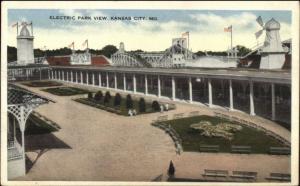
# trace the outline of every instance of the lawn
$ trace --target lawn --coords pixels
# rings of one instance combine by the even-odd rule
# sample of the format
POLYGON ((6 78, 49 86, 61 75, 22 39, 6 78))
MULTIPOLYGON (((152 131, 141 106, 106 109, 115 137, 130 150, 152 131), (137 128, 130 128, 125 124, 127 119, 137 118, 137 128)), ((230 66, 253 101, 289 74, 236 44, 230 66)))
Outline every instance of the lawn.
POLYGON ((48 124, 43 120, 39 118, 32 114, 31 114, 28 119, 26 123, 26 126, 25 135, 30 135, 45 134, 57 131, 58 130, 54 127, 48 124))
POLYGON ((90 91, 82 89, 73 87, 55 87, 57 88, 52 88, 42 89, 42 90, 50 93, 55 95, 62 96, 69 96, 81 94, 86 94, 90 91))
POLYGON ((45 87, 60 86, 64 84, 58 82, 52 81, 29 81, 31 82, 26 82, 21 84, 31 87, 45 87))
MULTIPOLYGON (((91 106, 111 112, 122 115, 127 116, 128 116, 128 110, 126 107, 126 98, 122 98, 120 106, 114 106, 114 102, 115 96, 111 96, 109 103, 105 104, 104 105, 103 99, 99 101, 89 98, 81 98, 75 99, 75 101, 91 106)), ((143 114, 156 112, 158 111, 153 110, 152 107, 152 103, 146 101, 146 112, 140 112, 139 105, 139 101, 135 99, 132 99, 133 103, 133 110, 134 108, 137 112, 137 114, 143 114)), ((169 106, 169 110, 171 110, 175 108, 175 106, 171 105, 169 106)))
POLYGON ((284 147, 285 145, 280 142, 276 140, 272 137, 267 135, 263 132, 256 129, 245 126, 238 123, 210 116, 203 115, 199 116, 166 121, 164 123, 170 124, 177 132, 180 136, 182 140, 182 146, 185 151, 190 151, 199 152, 199 145, 219 145, 220 149, 220 152, 231 152, 231 145, 247 146, 251 146, 252 150, 250 151, 253 153, 268 153, 270 147, 284 147), (201 122, 199 121, 208 121, 214 126, 219 125, 225 123, 242 126, 242 129, 237 131, 233 133, 233 139, 229 140, 222 137, 209 137, 201 134, 202 130, 198 130, 190 127, 190 125, 201 122))

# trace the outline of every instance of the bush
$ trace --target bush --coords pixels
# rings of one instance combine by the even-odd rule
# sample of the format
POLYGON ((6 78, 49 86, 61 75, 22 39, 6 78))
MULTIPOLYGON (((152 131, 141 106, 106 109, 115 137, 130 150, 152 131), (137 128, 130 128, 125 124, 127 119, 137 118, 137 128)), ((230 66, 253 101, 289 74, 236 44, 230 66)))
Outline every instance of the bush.
POLYGON ((160 106, 158 102, 157 101, 153 101, 152 104, 152 109, 155 111, 160 111, 160 106))
POLYGON ((108 90, 105 94, 104 100, 104 104, 110 103, 109 102, 111 98, 110 92, 108 90))
POLYGON ((130 94, 128 94, 126 98, 126 108, 128 109, 132 109, 133 107, 133 102, 130 94))
POLYGON ((119 93, 116 93, 114 101, 114 106, 120 106, 121 104, 122 97, 121 96, 119 93))
POLYGON ((88 95, 88 99, 92 99, 93 97, 93 96, 92 92, 89 92, 88 95))
POLYGON ((103 95, 102 91, 99 91, 95 94, 94 99, 97 101, 101 101, 103 97, 103 95))
POLYGON ((139 103, 139 111, 142 112, 146 112, 146 104, 144 98, 140 98, 139 103))

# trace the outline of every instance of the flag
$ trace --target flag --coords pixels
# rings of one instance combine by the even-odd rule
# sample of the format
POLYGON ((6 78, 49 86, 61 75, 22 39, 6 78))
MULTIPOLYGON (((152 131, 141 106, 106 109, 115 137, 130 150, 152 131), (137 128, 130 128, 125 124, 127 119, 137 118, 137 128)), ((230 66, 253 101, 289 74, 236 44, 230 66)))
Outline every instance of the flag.
POLYGON ((224 32, 232 32, 232 25, 226 28, 224 28, 224 32))
POLYGON ((189 35, 189 31, 188 31, 184 33, 183 32, 182 37, 187 36, 189 35))
POLYGON ((73 42, 69 45, 68 46, 69 48, 73 47, 74 49, 74 42, 73 42))
POLYGON ((88 41, 87 39, 82 43, 82 47, 83 46, 87 45, 88 41))
POLYGON ((18 22, 17 22, 14 24, 10 26, 14 27, 18 25, 18 22))

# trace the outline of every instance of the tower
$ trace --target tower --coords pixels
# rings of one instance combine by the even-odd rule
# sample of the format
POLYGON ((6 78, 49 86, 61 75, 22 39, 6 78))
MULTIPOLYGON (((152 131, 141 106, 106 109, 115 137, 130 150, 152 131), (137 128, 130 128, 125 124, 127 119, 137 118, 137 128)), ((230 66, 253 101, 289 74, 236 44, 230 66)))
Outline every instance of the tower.
MULTIPOLYGON (((17 37, 17 64, 24 65, 30 64, 34 63, 34 57, 33 44, 33 40, 34 38, 32 34, 32 28, 31 30, 31 35, 27 27, 28 24, 27 23, 23 24, 23 25, 19 34, 17 37)), ((32 27, 32 23, 31 26, 32 27)))
POLYGON ((123 42, 121 42, 119 47, 119 51, 120 53, 124 53, 125 51, 125 47, 123 42))
POLYGON ((285 61, 285 52, 282 46, 281 40, 279 32, 280 28, 280 23, 278 22, 273 18, 267 22, 264 26, 264 28, 266 31, 266 35, 263 47, 260 52, 261 56, 260 67, 260 69, 281 69, 285 61))

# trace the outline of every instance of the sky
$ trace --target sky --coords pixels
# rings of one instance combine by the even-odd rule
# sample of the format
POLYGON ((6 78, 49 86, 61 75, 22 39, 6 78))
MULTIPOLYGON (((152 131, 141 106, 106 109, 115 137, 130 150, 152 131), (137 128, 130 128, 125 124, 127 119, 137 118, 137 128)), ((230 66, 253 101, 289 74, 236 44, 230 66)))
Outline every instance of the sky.
POLYGON ((33 22, 34 48, 41 48, 54 49, 66 47, 73 42, 75 43, 75 49, 84 49, 83 42, 88 38, 89 48, 100 49, 109 44, 119 47, 119 42, 124 42, 125 46, 125 50, 132 50, 141 49, 145 51, 161 51, 171 46, 172 38, 176 38, 181 37, 182 33, 189 31, 189 48, 195 52, 201 50, 224 51, 230 47, 230 33, 224 32, 224 28, 232 25, 233 31, 233 45, 242 45, 251 48, 264 40, 266 36, 263 34, 257 41, 254 34, 262 28, 256 21, 257 16, 261 16, 264 23, 273 18, 281 23, 280 35, 282 40, 291 38, 291 11, 256 11, 208 10, 135 10, 91 9, 87 10, 79 9, 8 9, 8 28, 9 34, 8 41, 8 45, 12 46, 16 46, 16 27, 10 27, 15 23, 24 21, 33 22), (50 19, 51 16, 75 16, 75 20, 50 19), (123 17, 131 17, 131 20, 111 20, 111 17, 123 17), (107 20, 94 20, 94 17, 107 17, 107 20), (134 20, 133 17, 145 17, 146 20, 134 20), (91 17, 91 20, 78 19, 83 16, 91 17), (149 20, 149 17, 155 17, 157 20, 149 20))

